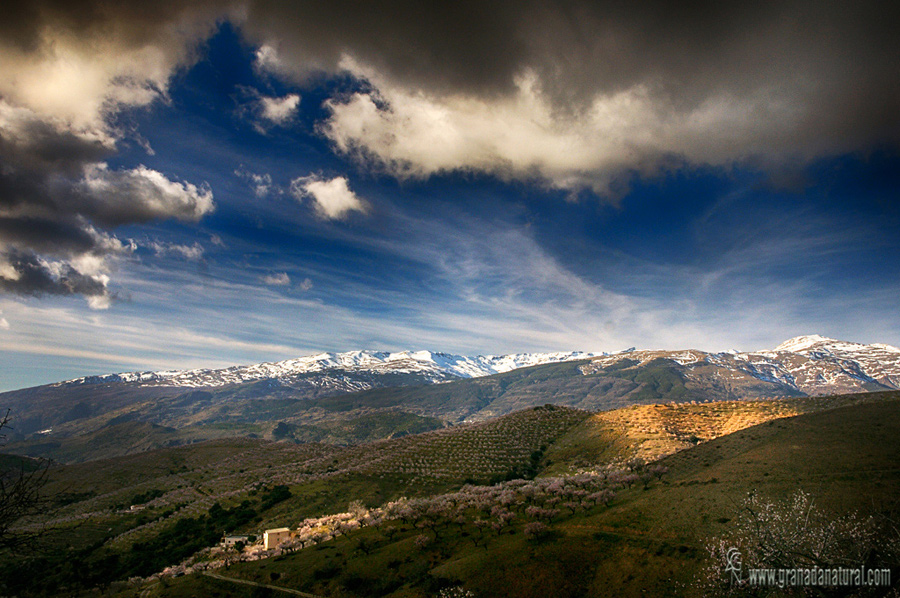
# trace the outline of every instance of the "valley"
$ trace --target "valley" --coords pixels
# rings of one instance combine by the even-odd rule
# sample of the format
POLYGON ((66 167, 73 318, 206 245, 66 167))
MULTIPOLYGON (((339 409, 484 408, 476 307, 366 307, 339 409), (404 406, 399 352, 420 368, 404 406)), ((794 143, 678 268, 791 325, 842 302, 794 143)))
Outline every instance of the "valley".
MULTIPOLYGON (((525 596, 528 583, 539 583, 516 554, 522 550, 551 566, 549 575, 569 576, 564 568, 587 555, 605 555, 592 575, 602 577, 614 569, 619 589, 628 588, 626 571, 638 565, 620 561, 638 555, 653 568, 668 567, 687 581, 703 565, 702 538, 721 531, 742 494, 752 490, 781 500, 799 487, 815 492, 821 504, 844 510, 878 503, 889 508, 897 487, 900 458, 893 437, 900 392, 829 397, 700 404, 634 406, 598 413, 547 404, 486 421, 352 446, 253 439, 224 439, 53 468, 46 492, 56 500, 52 515, 29 522, 33 531, 50 526, 46 541, 68 545, 67 562, 76 564, 86 585, 101 584, 129 596, 129 587, 152 588, 151 595, 186 595, 217 584, 214 578, 172 577, 181 561, 221 566, 221 556, 201 556, 227 532, 261 538, 263 530, 345 513, 350 502, 380 523, 330 530, 315 546, 240 565, 238 555, 229 556, 227 574, 258 581, 297 580, 289 586, 324 595, 354 590, 346 571, 371 578, 380 574, 379 558, 415 560, 429 554, 427 569, 398 576, 396 589, 411 584, 408 595, 428 595, 432 577, 463 581, 479 595, 500 595, 478 569, 501 557, 525 596), (486 502, 460 507, 460 523, 418 524, 388 520, 383 513, 399 500, 415 500, 426 513, 434 501, 441 503, 468 489, 486 502), (471 527, 477 520, 489 525, 505 492, 520 493, 536 482, 579 491, 547 503, 519 497, 517 514, 499 534, 471 527), (314 571, 330 565, 321 556, 341 558, 340 575, 297 577, 297 570, 314 571), (555 512, 542 524, 541 511, 525 514, 527 505, 555 512), (269 563, 284 574, 260 576, 252 571, 269 570, 269 563), (125 583, 136 575, 149 581, 125 583), (386 526, 399 528, 385 537, 386 526)), ((56 571, 35 594, 78 591, 63 565, 46 556, 23 564, 56 571)))
POLYGON ((349 352, 215 371, 150 373, 96 377, 0 394, 0 403, 8 406, 17 425, 9 434, 7 451, 74 462, 220 438, 243 437, 350 445, 436 429, 465 422, 483 421, 537 405, 550 404, 592 411, 603 411, 638 404, 680 403, 816 396, 892 390, 900 387, 900 349, 884 345, 862 345, 814 336, 792 338, 770 352, 713 354, 696 351, 633 351, 588 357, 579 352, 468 358, 428 352, 389 354, 349 352))
POLYGON ((823 520, 860 516, 875 543, 866 558, 894 567, 900 557, 900 538, 891 526, 898 512, 900 391, 892 390, 894 363, 885 357, 875 366, 859 348, 851 365, 845 347, 808 337, 789 343, 791 360, 857 374, 850 392, 825 394, 779 376, 755 377, 729 363, 735 356, 630 351, 616 356, 569 359, 468 378, 425 380, 418 373, 355 371, 352 375, 381 386, 360 390, 302 393, 299 383, 269 380, 195 388, 132 381, 83 381, 8 393, 7 397, 45 407, 24 412, 53 428, 7 438, 6 476, 46 471, 41 509, 15 522, 11 537, 23 540, 0 554, 0 593, 18 596, 250 596, 282 587, 316 596, 474 596, 709 595, 722 589, 709 543, 746 541, 744 501, 757 496, 775 510, 806 499, 823 520), (264 550, 261 544, 265 531, 287 527, 289 544, 264 550), (218 546, 225 533, 244 538, 239 549, 218 546))

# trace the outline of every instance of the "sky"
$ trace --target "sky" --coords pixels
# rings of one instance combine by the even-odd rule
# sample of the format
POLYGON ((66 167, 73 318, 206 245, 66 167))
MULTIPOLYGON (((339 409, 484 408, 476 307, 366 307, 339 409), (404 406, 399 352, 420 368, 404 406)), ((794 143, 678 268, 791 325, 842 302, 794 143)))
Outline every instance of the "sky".
POLYGON ((681 3, 649 2, 410 2, 171 1, 137 2, 35 0, 10 9, 0 29, 0 391, 108 372, 215 367, 278 360, 326 351, 424 349, 472 355, 546 351, 698 348, 711 351, 767 349, 797 335, 815 333, 854 342, 900 344, 900 46, 886 2, 681 3))

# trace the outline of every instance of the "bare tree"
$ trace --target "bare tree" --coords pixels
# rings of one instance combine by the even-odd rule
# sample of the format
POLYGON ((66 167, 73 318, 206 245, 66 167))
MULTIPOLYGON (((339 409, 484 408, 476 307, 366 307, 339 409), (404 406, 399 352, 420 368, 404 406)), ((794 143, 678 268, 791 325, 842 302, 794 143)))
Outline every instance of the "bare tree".
MULTIPOLYGON (((900 553, 900 537, 893 519, 887 517, 865 516, 855 512, 833 514, 819 508, 810 494, 798 491, 786 500, 779 501, 765 500, 752 493, 745 500, 729 534, 712 540, 708 546, 711 558, 699 578, 705 595, 736 596, 771 596, 775 588, 771 585, 751 584, 743 567, 784 573, 790 571, 820 569, 834 571, 843 568, 848 570, 863 567, 868 570, 896 567, 900 553)), ((895 596, 899 584, 895 581, 892 586, 866 586, 865 582, 837 587, 811 585, 805 586, 778 586, 778 595, 790 596, 829 595, 852 596, 895 596)))
MULTIPOLYGON (((44 512, 49 503, 43 492, 47 478, 49 461, 15 457, 7 455, 0 463, 0 548, 19 546, 31 538, 33 534, 14 529, 15 524, 24 518, 44 512)), ((6 437, 2 430, 10 428, 10 417, 8 411, 0 420, 0 447, 4 446, 6 437)))

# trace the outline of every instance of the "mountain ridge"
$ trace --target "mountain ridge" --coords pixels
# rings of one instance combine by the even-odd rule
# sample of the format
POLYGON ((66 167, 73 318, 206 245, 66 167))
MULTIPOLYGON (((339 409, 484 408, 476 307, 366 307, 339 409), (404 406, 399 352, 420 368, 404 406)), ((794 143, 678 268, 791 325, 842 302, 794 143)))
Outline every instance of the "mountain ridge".
POLYGON ((354 443, 384 435, 400 435, 445 425, 481 421, 530 407, 551 404, 598 412, 630 405, 730 401, 900 390, 900 349, 884 344, 864 345, 809 335, 788 340, 769 351, 709 353, 695 349, 671 351, 630 350, 622 353, 587 356, 583 353, 525 354, 483 358, 482 366, 508 370, 494 374, 471 367, 475 360, 433 352, 354 352, 330 354, 221 370, 189 370, 158 377, 146 376, 96 378, 1 393, 0 404, 8 408, 17 425, 10 432, 10 448, 41 456, 72 453, 67 446, 82 436, 127 422, 145 422, 178 430, 170 434, 157 434, 159 444, 188 443, 211 438, 250 434, 269 438, 354 443), (542 359, 554 359, 552 363, 532 364, 542 359))
POLYGON ((431 383, 483 377, 537 365, 591 359, 592 363, 585 372, 630 360, 642 365, 654 359, 668 359, 684 367, 704 363, 717 367, 742 372, 762 381, 780 384, 805 394, 870 390, 865 384, 875 384, 888 388, 900 388, 900 348, 881 343, 865 344, 839 340, 815 334, 792 337, 772 349, 743 352, 736 351, 710 352, 695 349, 677 350, 628 350, 611 353, 593 353, 581 351, 468 356, 423 350, 397 352, 358 350, 338 353, 328 352, 278 361, 222 368, 118 373, 83 377, 57 383, 49 386, 114 383, 191 388, 208 388, 268 380, 287 383, 302 375, 308 381, 310 373, 322 377, 316 382, 321 386, 338 388, 345 393, 366 390, 372 385, 338 373, 351 374, 414 374, 431 383))
POLYGON ((818 335, 803 335, 784 341, 774 349, 743 352, 734 351, 711 353, 694 349, 674 351, 634 351, 624 355, 610 355, 593 358, 590 365, 583 368, 583 373, 598 372, 621 363, 624 358, 634 363, 629 367, 639 367, 658 359, 668 360, 679 365, 687 379, 701 386, 715 378, 724 383, 748 376, 762 382, 777 384, 787 390, 812 396, 839 393, 894 389, 900 388, 900 348, 881 343, 865 344, 843 341, 818 335))
POLYGON ((265 379, 286 379, 299 374, 319 373, 334 370, 353 372, 366 371, 374 373, 420 373, 433 376, 435 382, 458 378, 473 378, 502 373, 523 367, 595 357, 595 353, 579 352, 520 353, 504 355, 488 355, 466 356, 425 350, 392 352, 356 350, 340 353, 326 352, 313 355, 279 361, 214 369, 203 369, 119 373, 82 377, 54 384, 54 386, 116 382, 188 387, 213 387, 265 379))

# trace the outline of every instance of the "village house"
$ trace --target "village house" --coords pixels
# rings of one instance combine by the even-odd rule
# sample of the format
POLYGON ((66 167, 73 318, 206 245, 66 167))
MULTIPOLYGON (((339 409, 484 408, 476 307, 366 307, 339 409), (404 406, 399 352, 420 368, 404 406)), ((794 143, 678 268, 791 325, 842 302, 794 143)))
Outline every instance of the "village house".
POLYGON ((221 544, 226 549, 232 547, 239 542, 241 542, 246 545, 248 544, 249 536, 245 535, 224 535, 221 544))
POLYGON ((280 544, 287 541, 291 538, 291 533, 289 528, 286 527, 282 528, 277 528, 264 531, 264 549, 269 550, 275 548, 280 544))

